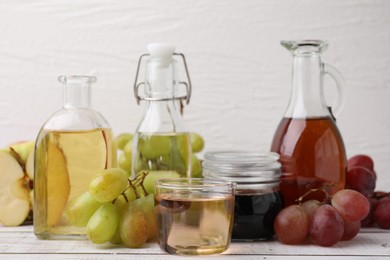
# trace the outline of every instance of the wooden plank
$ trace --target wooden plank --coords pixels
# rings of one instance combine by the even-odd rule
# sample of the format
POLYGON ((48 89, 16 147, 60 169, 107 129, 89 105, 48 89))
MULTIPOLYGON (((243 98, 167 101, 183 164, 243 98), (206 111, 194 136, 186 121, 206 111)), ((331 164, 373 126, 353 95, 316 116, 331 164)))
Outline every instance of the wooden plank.
MULTIPOLYGON (((28 255, 37 259, 42 255, 53 256, 51 255, 65 256, 78 255, 82 258, 89 259, 103 256, 107 257, 112 256, 124 256, 135 255, 141 259, 147 258, 151 259, 164 259, 169 256, 159 248, 156 243, 149 243, 145 248, 137 249, 131 249, 109 244, 96 245, 86 240, 82 241, 78 240, 38 240, 33 233, 31 226, 8 228, 0 227, 0 258, 9 259, 8 257, 28 255)), ((224 254, 224 258, 228 255, 237 256, 241 259, 254 259, 250 256, 262 256, 268 259, 273 256, 286 257, 299 257, 300 260, 306 257, 318 256, 315 259, 323 257, 330 258, 347 257, 367 259, 366 257, 376 257, 380 259, 384 257, 390 257, 390 231, 378 230, 374 229, 372 233, 365 230, 359 233, 357 237, 350 241, 342 241, 331 247, 323 247, 311 244, 303 245, 284 245, 277 241, 255 242, 233 242, 228 250, 224 254)))
MULTIPOLYGON (((0 259, 14 260, 25 259, 32 259, 30 260, 38 259, 42 260, 47 259, 83 259, 87 260, 91 259, 95 260, 103 260, 112 259, 119 260, 138 259, 142 260, 144 259, 151 260, 184 259, 188 260, 189 258, 186 256, 160 255, 151 255, 115 254, 0 254, 0 259)), ((244 260, 260 260, 258 259, 277 260, 283 259, 292 260, 313 260, 313 258, 317 260, 336 260, 340 259, 345 260, 384 260, 390 258, 387 256, 383 257, 361 256, 314 256, 266 256, 252 255, 248 256, 226 255, 222 255, 218 256, 212 256, 213 260, 235 259, 244 260)), ((205 257, 204 257, 204 259, 210 259, 205 257)))
POLYGON ((331 247, 322 247, 314 244, 300 245, 284 245, 277 241, 250 243, 233 243, 227 252, 230 254, 241 254, 245 252, 249 254, 268 255, 291 255, 308 256, 312 255, 323 256, 390 256, 390 235, 387 233, 362 233, 350 241, 341 241, 331 247))

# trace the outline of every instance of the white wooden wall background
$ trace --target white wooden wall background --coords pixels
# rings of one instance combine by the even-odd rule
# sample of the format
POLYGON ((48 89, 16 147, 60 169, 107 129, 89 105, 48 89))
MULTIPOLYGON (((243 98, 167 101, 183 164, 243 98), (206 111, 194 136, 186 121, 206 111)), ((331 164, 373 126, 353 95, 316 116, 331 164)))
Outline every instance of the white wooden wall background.
MULTIPOLYGON (((104 115, 116 133, 134 132, 143 112, 143 107, 136 105, 132 90, 138 56, 146 51, 145 46, 151 42, 162 41, 174 43, 178 51, 186 54, 194 87, 192 100, 184 115, 188 128, 203 135, 206 141, 206 150, 229 149, 268 150, 276 127, 286 108, 289 98, 291 82, 291 56, 278 42, 284 39, 325 39, 331 44, 324 55, 324 61, 336 66, 342 73, 347 85, 345 106, 337 121, 347 149, 348 156, 364 152, 374 158, 376 171, 379 177, 378 189, 389 189, 390 177, 390 1, 382 0, 332 0, 326 1, 312 0, 226 0, 168 1, 148 0, 119 1, 101 0, 70 1, 66 0, 0 0, 0 147, 16 141, 34 139, 41 125, 50 114, 62 107, 62 88, 55 78, 64 74, 83 74, 94 75, 99 79, 93 88, 93 107, 104 115)), ((326 79, 330 92, 328 99, 332 99, 333 81, 326 79)))

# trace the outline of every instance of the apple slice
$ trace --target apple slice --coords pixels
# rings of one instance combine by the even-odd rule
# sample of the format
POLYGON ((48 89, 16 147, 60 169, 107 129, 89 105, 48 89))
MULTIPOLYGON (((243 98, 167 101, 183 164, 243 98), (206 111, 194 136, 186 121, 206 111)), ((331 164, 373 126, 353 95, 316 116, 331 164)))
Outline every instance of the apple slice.
POLYGON ((68 171, 66 164, 66 160, 63 153, 61 149, 51 142, 48 143, 47 158, 47 198, 47 202, 48 206, 47 211, 47 225, 52 226, 56 225, 60 220, 63 214, 65 208, 67 204, 70 192, 70 183, 68 171))
POLYGON ((13 144, 10 145, 9 148, 13 154, 22 166, 23 168, 25 164, 29 155, 34 148, 34 141, 24 141, 22 142, 21 142, 13 144))
POLYGON ((30 211, 29 193, 29 189, 25 179, 25 175, 22 168, 16 159, 9 153, 4 151, 0 151, 0 203, 1 207, 0 214, 0 223, 6 226, 17 226, 23 223, 30 211))

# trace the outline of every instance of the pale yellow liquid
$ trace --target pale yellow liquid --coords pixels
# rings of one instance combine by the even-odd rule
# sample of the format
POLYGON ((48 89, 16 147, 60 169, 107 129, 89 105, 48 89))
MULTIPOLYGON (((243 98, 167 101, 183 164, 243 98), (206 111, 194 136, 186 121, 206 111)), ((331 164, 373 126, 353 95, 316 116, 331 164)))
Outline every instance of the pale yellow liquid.
POLYGON ((190 194, 181 193, 177 194, 163 194, 155 196, 155 208, 158 224, 158 241, 161 248, 166 251, 172 254, 191 255, 198 255, 217 254, 226 250, 230 244, 231 236, 234 207, 234 197, 229 194, 207 194, 207 197, 200 194, 190 194))
POLYGON ((191 164, 191 141, 188 133, 163 133, 165 134, 155 133, 151 134, 145 133, 138 133, 134 140, 134 145, 135 149, 133 149, 134 161, 134 169, 135 173, 142 171, 148 171, 152 170, 161 171, 175 171, 183 177, 187 177, 190 176, 191 164))
POLYGON ((36 235, 40 238, 45 239, 85 237, 86 232, 84 228, 77 228, 70 225, 66 219, 65 212, 67 204, 87 190, 90 179, 101 170, 112 167, 116 165, 116 151, 113 143, 111 130, 107 129, 96 129, 88 131, 69 132, 49 131, 41 133, 36 145, 34 192, 35 192, 34 221, 34 230, 36 235))

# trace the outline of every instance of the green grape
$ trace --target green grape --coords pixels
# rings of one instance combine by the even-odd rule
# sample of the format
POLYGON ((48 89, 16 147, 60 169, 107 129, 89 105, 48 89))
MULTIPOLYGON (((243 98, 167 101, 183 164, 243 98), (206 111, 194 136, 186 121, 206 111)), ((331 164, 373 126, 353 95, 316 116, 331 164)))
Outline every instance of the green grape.
POLYGON ((106 242, 110 240, 115 233, 118 227, 119 220, 119 216, 118 211, 115 205, 111 203, 103 203, 93 215, 90 219, 87 225, 87 235, 90 241, 98 244, 106 242))
POLYGON ((127 173, 123 170, 119 168, 109 168, 111 169, 106 169, 102 171, 96 175, 92 178, 89 184, 89 191, 93 198, 100 202, 107 202, 112 201, 120 195, 125 190, 128 185, 128 180, 127 173))
POLYGON ((142 153, 143 143, 145 143, 146 138, 144 137, 140 139, 138 152, 136 155, 136 159, 133 167, 135 173, 144 170, 161 170, 165 171, 170 170, 175 171, 185 177, 189 174, 191 166, 190 162, 191 156, 191 145, 189 135, 188 133, 176 133, 171 135, 159 136, 155 135, 150 137, 155 138, 159 138, 158 140, 170 141, 170 150, 162 152, 157 150, 155 152, 155 158, 151 158, 147 157, 142 153), (158 151, 161 154, 157 155, 158 151))
POLYGON ((126 157, 127 158, 131 161, 132 159, 132 149, 133 143, 131 139, 124 147, 123 149, 123 153, 126 157))
POLYGON ((192 148, 192 152, 196 153, 202 151, 204 147, 205 142, 204 141, 203 137, 196 133, 193 132, 191 133, 190 134, 192 148))
POLYGON ((132 164, 131 160, 130 158, 129 160, 123 152, 119 157, 119 163, 118 161, 119 167, 120 168, 127 172, 128 176, 131 174, 132 164))
POLYGON ((153 193, 154 195, 154 183, 157 179, 168 178, 178 178, 182 177, 175 171, 148 171, 148 175, 145 178, 143 182, 143 185, 147 192, 147 193, 151 194, 153 193))
POLYGON ((174 152, 173 152, 169 155, 167 155, 163 156, 159 162, 158 167, 156 167, 156 170, 172 170, 185 174, 187 171, 187 163, 183 158, 180 152, 178 151, 174 152))
POLYGON ((115 142, 116 146, 119 150, 123 150, 126 144, 130 142, 133 138, 133 135, 129 133, 122 133, 115 138, 115 142))
POLYGON ((182 133, 184 134, 179 134, 175 135, 176 139, 176 150, 179 151, 180 157, 181 155, 180 160, 182 160, 184 168, 183 170, 177 167, 173 167, 168 170, 175 170, 182 174, 185 177, 187 177, 187 174, 191 167, 190 166, 190 160, 192 152, 191 151, 191 145, 190 134, 186 133, 182 133))
POLYGON ((138 172, 144 170, 150 170, 151 166, 148 165, 149 160, 145 158, 140 158, 138 155, 133 164, 133 166, 134 172, 138 172))
POLYGON ((153 194, 149 194, 148 196, 140 198, 134 201, 133 203, 137 204, 143 213, 147 223, 147 241, 151 241, 155 239, 157 234, 157 227, 156 218, 154 210, 154 196, 153 194))
POLYGON ((119 212, 121 212, 124 205, 129 202, 133 201, 137 199, 137 195, 133 187, 128 187, 123 193, 114 200, 114 205, 118 208, 119 212))
POLYGON ((121 196, 117 197, 112 203, 114 205, 115 205, 118 210, 119 214, 120 213, 123 205, 127 203, 127 201, 121 196))
POLYGON ((202 166, 200 160, 194 155, 192 155, 192 160, 191 165, 192 163, 191 172, 192 172, 191 177, 196 178, 201 178, 202 176, 202 166))
POLYGON ((118 225, 114 234, 113 235, 109 240, 110 243, 115 244, 121 244, 122 242, 121 236, 120 235, 120 231, 119 224, 121 220, 122 213, 124 212, 125 206, 127 202, 123 199, 123 200, 119 198, 124 198, 121 196, 114 201, 114 206, 116 207, 118 214, 118 225))
POLYGON ((150 159, 154 159, 160 156, 165 155, 170 153, 172 146, 172 144, 170 136, 164 135, 146 135, 140 134, 138 141, 138 151, 141 152, 142 156, 147 158, 150 159))
POLYGON ((109 240, 110 243, 118 245, 122 243, 122 239, 121 238, 119 224, 114 234, 109 240))
POLYGON ((133 188, 129 188, 124 192, 124 196, 125 194, 127 201, 125 202, 130 202, 135 200, 137 199, 137 195, 134 190, 133 188))
POLYGON ((147 238, 147 222, 144 215, 137 205, 133 202, 131 202, 126 204, 120 220, 119 225, 121 239, 123 243, 126 247, 135 248, 139 248, 143 246, 146 242, 147 238))
POLYGON ((91 217, 99 207, 100 207, 101 203, 95 200, 88 191, 82 194, 69 203, 66 210, 66 216, 70 224, 71 224, 78 227, 85 227, 91 217))

